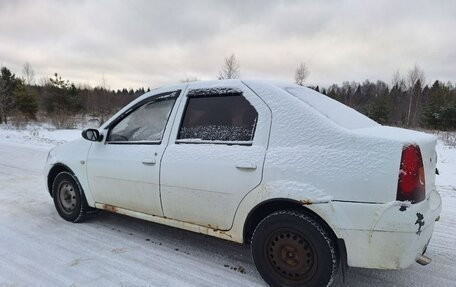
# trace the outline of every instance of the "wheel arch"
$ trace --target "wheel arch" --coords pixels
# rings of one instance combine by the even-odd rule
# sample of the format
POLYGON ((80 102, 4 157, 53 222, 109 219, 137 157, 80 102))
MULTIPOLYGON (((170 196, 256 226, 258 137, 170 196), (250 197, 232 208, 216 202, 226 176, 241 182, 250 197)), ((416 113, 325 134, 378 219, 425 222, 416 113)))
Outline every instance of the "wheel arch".
POLYGON ((254 230, 257 225, 266 217, 274 212, 281 210, 297 210, 311 216, 320 222, 331 234, 336 241, 338 238, 333 228, 319 215, 311 209, 303 205, 303 203, 299 201, 287 198, 275 198, 273 199, 269 199, 260 203, 253 208, 248 214, 244 224, 243 233, 244 242, 249 243, 254 230))
POLYGON ((345 274, 346 267, 348 269, 347 260, 347 252, 344 239, 338 237, 335 231, 330 224, 314 211, 308 207, 304 206, 302 202, 287 198, 276 198, 272 199, 269 199, 256 205, 248 214, 244 224, 243 233, 244 243, 249 244, 256 227, 264 218, 273 213, 280 210, 297 210, 306 214, 312 217, 322 224, 324 228, 328 231, 334 240, 338 250, 343 273, 345 274))
POLYGON ((55 178, 59 173, 64 172, 68 172, 74 176, 75 176, 75 173, 66 165, 62 163, 55 163, 48 173, 47 178, 47 183, 48 191, 51 197, 52 197, 52 186, 55 178))

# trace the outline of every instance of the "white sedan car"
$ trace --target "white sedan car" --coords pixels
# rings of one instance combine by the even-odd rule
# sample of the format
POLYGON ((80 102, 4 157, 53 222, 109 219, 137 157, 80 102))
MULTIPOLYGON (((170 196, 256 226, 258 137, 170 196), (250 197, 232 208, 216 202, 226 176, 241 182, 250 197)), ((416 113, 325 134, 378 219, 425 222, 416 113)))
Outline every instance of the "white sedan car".
POLYGON ((265 281, 272 286, 327 286, 332 284, 339 265, 383 269, 406 268, 416 261, 424 265, 431 261, 424 254, 441 210, 441 200, 435 186, 436 161, 435 137, 414 131, 382 126, 350 108, 310 89, 292 84, 256 81, 225 80, 219 81, 188 83, 160 88, 147 93, 126 106, 98 129, 89 129, 82 132, 83 139, 64 144, 50 151, 45 168, 47 186, 60 216, 71 222, 81 222, 91 209, 102 209, 242 243, 250 243, 254 262, 265 281))

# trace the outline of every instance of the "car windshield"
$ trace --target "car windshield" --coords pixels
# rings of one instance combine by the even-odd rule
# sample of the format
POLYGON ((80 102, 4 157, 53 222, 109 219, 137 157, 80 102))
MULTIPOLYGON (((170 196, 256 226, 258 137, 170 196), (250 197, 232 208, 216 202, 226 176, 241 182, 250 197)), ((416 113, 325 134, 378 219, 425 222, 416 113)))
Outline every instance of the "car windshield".
POLYGON ((329 97, 308 88, 302 87, 289 87, 284 89, 291 94, 304 102, 337 124, 348 129, 357 129, 378 126, 379 124, 366 116, 347 106, 329 97))

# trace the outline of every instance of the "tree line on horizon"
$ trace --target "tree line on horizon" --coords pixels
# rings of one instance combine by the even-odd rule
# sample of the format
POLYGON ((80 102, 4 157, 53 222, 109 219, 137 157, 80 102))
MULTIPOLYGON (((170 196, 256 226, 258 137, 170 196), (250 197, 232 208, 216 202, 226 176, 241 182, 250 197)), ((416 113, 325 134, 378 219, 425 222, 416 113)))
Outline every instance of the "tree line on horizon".
POLYGON ((355 82, 343 82, 341 86, 334 84, 326 88, 321 89, 317 86, 312 88, 358 111, 383 125, 396 126, 410 128, 421 128, 441 130, 456 130, 456 89, 450 81, 446 83, 438 80, 434 81, 431 85, 425 84, 424 72, 416 66, 408 72, 407 76, 403 77, 396 71, 391 86, 384 82, 379 80, 375 82, 367 80, 361 83, 355 82))
MULTIPOLYGON (((0 123, 11 123, 17 126, 22 126, 32 121, 50 121, 58 128, 75 128, 80 122, 88 119, 95 121, 99 125, 124 106, 139 96, 150 90, 149 88, 110 90, 104 83, 100 86, 77 85, 61 78, 57 73, 36 85, 34 78, 34 72, 29 63, 25 63, 21 77, 17 76, 4 66, 0 68, 0 123)), ((411 128, 422 128, 442 130, 456 130, 456 87, 450 82, 435 81, 430 85, 426 84, 424 71, 416 65, 404 76, 396 72, 390 85, 382 81, 343 82, 342 85, 334 84, 327 87, 307 86, 324 94, 362 113, 383 125, 387 125, 411 128)), ((218 79, 240 78, 240 65, 234 54, 226 58, 217 76, 218 79)), ((301 62, 295 72, 295 83, 304 86, 310 70, 301 62)), ((191 77, 181 81, 186 82, 199 81, 197 77, 191 77)))
POLYGON ((125 89, 111 90, 104 85, 93 87, 86 85, 76 85, 68 80, 64 80, 57 72, 50 78, 42 79, 40 84, 36 84, 34 78, 34 71, 27 62, 23 69, 23 77, 18 77, 4 66, 0 70, 0 123, 11 123, 17 126, 23 126, 32 121, 51 121, 56 128, 74 128, 87 119, 95 121, 99 125, 124 106, 136 98, 150 90, 151 88, 125 89))
MULTIPOLYGON (((445 82, 437 80, 431 85, 426 84, 425 73, 419 66, 416 65, 403 76, 398 70, 394 73, 391 86, 380 80, 375 81, 365 80, 364 82, 346 81, 341 85, 333 84, 328 87, 307 86, 358 111, 383 125, 397 126, 408 128, 422 128, 442 130, 456 130, 456 87, 450 82, 445 82)), ((226 58, 218 77, 219 79, 240 78, 240 65, 234 54, 226 58)), ((294 79, 296 84, 305 86, 305 81, 309 74, 309 69, 302 61, 296 70, 294 79)))

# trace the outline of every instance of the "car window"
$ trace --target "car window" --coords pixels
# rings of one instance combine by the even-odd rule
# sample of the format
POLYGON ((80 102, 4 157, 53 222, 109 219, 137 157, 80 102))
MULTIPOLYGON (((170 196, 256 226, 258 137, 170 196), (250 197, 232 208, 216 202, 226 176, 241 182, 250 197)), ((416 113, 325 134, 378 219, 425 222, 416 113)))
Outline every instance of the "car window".
POLYGON ((179 131, 178 138, 178 142, 193 142, 204 141, 227 142, 251 142, 253 138, 258 116, 258 114, 254 107, 240 94, 207 96, 193 96, 188 98, 187 104, 179 131))
POLYGON ((133 142, 160 142, 162 139, 165 127, 176 98, 175 96, 162 96, 144 104, 127 115, 110 130, 107 141, 113 143, 120 142, 124 143, 133 142))

